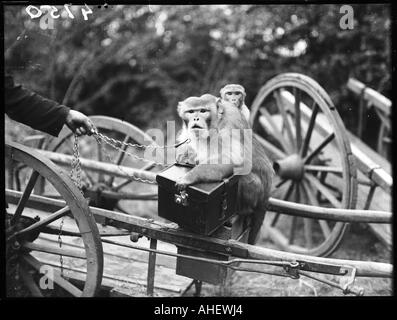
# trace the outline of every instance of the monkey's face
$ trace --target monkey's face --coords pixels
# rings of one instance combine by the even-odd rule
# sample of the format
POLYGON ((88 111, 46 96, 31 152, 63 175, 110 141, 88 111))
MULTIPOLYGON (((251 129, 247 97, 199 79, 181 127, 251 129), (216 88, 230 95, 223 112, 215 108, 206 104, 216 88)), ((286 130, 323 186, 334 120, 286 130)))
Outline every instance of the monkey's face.
POLYGON ((241 92, 237 91, 227 91, 224 98, 225 100, 230 102, 233 103, 237 108, 241 107, 243 100, 243 95, 241 92))
POLYGON ((178 112, 184 123, 184 126, 188 131, 193 133, 197 136, 203 137, 208 136, 210 128, 214 127, 214 123, 217 119, 217 101, 216 97, 209 95, 204 95, 200 97, 191 97, 183 101, 178 104, 178 112))
POLYGON ((210 110, 211 109, 206 106, 198 106, 200 107, 189 108, 188 107, 184 113, 183 119, 189 131, 190 130, 208 130, 210 126, 211 118, 211 114, 210 110))

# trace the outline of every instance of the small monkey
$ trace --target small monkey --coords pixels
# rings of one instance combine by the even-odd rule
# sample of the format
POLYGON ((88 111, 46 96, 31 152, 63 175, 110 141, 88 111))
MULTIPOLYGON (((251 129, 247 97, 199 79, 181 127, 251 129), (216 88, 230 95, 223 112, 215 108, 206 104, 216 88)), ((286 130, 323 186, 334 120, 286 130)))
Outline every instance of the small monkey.
POLYGON ((268 158, 264 148, 254 136, 252 138, 251 157, 247 157, 245 140, 241 136, 244 130, 251 130, 247 120, 235 106, 232 102, 218 98, 209 94, 205 94, 200 97, 190 97, 178 103, 178 113, 184 122, 178 141, 190 138, 190 142, 182 146, 177 157, 178 162, 192 161, 197 165, 177 181, 176 185, 179 190, 183 190, 186 186, 204 182, 217 182, 232 175, 236 167, 240 167, 244 163, 250 162, 250 170, 240 176, 238 184, 238 211, 240 215, 251 214, 251 222, 248 243, 254 244, 261 228, 266 210, 274 173, 271 163, 268 158), (223 137, 228 137, 226 144, 219 145, 217 151, 207 152, 209 146, 211 151, 211 140, 224 142, 223 137), (241 135, 231 134, 234 129, 241 135), (225 159, 229 161, 221 161, 225 159))
POLYGON ((220 92, 221 98, 226 101, 228 101, 234 104, 240 111, 246 120, 249 122, 250 114, 250 112, 248 108, 245 104, 245 99, 246 95, 244 87, 238 84, 229 84, 225 86, 220 90, 220 92))

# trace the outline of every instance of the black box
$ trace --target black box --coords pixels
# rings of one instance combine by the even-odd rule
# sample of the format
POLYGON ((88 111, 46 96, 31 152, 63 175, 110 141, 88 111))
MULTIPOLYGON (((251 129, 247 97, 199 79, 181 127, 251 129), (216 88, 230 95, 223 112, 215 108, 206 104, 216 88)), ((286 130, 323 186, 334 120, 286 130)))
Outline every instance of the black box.
POLYGON ((175 164, 165 170, 157 175, 156 179, 158 183, 158 212, 159 216, 176 223, 182 228, 197 233, 204 235, 209 235, 222 225, 233 215, 237 212, 237 200, 238 176, 234 175, 222 182, 197 184, 192 186, 188 186, 185 191, 181 193, 177 191, 175 183, 178 179, 186 174, 192 167, 179 164, 175 164))

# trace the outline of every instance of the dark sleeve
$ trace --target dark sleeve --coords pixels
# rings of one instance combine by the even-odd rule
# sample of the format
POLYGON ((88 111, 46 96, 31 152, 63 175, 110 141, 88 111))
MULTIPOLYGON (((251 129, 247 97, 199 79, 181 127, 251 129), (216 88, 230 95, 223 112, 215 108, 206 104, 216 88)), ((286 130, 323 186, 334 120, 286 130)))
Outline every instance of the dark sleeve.
POLYGON ((47 133, 57 137, 65 122, 68 114, 71 109, 54 101, 45 98, 24 88, 20 85, 15 85, 13 78, 9 75, 5 75, 5 112, 13 120, 20 122, 33 128, 47 133))

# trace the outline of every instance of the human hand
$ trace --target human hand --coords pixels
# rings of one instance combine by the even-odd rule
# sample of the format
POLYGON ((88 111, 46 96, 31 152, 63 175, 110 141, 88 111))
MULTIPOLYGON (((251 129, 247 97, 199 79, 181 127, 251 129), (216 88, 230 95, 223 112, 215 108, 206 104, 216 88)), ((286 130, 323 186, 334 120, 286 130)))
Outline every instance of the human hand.
POLYGON ((92 135, 94 130, 94 126, 91 121, 87 116, 80 112, 75 110, 70 110, 69 114, 67 116, 66 120, 66 124, 72 132, 77 134, 79 136, 87 134, 88 135, 92 135))

